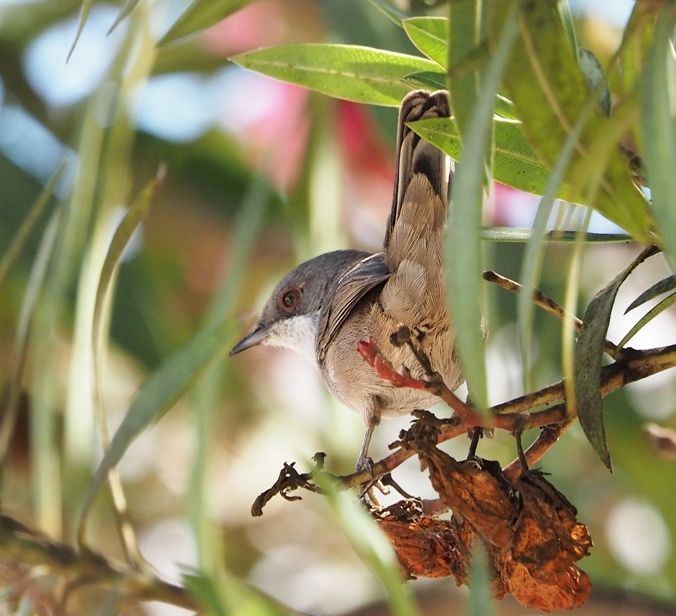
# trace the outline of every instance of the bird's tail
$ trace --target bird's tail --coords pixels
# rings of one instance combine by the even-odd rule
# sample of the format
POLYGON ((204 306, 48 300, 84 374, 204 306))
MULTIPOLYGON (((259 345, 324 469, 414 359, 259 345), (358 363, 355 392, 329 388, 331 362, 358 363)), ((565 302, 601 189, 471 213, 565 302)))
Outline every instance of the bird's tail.
POLYGON ((402 102, 398 124, 396 169, 392 209, 388 221, 384 245, 388 265, 393 272, 404 259, 418 262, 424 253, 441 251, 441 234, 446 220, 451 164, 450 159, 437 148, 414 133, 405 123, 428 118, 450 117, 448 99, 446 91, 431 92, 420 90, 409 93, 402 102))

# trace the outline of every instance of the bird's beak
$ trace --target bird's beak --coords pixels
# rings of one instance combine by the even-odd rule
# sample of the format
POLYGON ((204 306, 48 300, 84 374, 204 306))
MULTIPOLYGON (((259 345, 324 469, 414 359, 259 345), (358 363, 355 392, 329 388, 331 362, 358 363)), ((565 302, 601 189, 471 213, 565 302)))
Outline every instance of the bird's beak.
POLYGON ((269 327, 258 326, 243 338, 233 347, 229 353, 229 357, 235 355, 241 352, 258 345, 264 342, 269 333, 269 327))

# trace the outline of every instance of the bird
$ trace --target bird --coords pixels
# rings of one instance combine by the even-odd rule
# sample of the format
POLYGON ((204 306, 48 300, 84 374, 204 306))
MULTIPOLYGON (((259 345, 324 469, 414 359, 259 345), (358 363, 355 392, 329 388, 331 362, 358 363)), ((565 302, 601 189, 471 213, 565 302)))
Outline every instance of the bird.
POLYGON ((317 367, 325 386, 346 406, 360 413, 367 428, 357 462, 357 470, 362 470, 372 463, 368 451, 372 434, 381 419, 409 414, 415 410, 428 408, 439 401, 435 395, 423 389, 400 388, 380 377, 374 368, 367 364, 357 349, 361 341, 370 340, 396 371, 418 379, 424 379, 428 372, 419 359, 422 354, 449 389, 454 390, 465 381, 455 349, 455 336, 447 305, 443 259, 445 231, 453 166, 453 161, 435 146, 418 136, 407 124, 421 119, 450 117, 448 96, 446 91, 415 90, 407 94, 401 103, 398 121, 395 178, 392 204, 386 227, 383 250, 376 254, 350 249, 328 252, 302 263, 284 277, 270 295, 253 329, 231 349, 230 357, 258 345, 288 348, 297 352, 317 367), (402 345, 398 333, 407 332, 408 343, 402 345))

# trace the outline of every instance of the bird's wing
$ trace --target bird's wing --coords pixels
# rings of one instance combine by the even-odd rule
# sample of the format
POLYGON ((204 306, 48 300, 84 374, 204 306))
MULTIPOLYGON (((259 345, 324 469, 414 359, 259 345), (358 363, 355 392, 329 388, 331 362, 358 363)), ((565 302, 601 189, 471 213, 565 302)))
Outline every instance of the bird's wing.
POLYGON ((391 274, 388 270, 384 253, 377 253, 364 259, 342 276, 337 285, 331 300, 326 302, 320 313, 317 332, 316 345, 317 356, 320 363, 324 360, 327 349, 358 302, 370 291, 390 278, 391 274))

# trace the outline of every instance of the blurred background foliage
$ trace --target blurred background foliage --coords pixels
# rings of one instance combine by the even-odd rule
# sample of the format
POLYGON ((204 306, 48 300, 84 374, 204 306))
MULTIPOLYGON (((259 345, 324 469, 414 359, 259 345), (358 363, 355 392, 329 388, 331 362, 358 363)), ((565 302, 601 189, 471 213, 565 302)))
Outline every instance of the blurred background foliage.
MULTIPOLYGON (((4 254, 46 183, 63 161, 68 162, 47 212, 42 215, 0 289, 0 379, 7 384, 15 377, 22 345, 19 325, 27 289, 37 289, 40 264, 47 268, 26 338, 28 353, 2 494, 3 510, 56 539, 73 542, 79 508, 102 451, 93 416, 90 330, 98 277, 113 230, 164 161, 168 172, 150 211, 123 254, 104 319, 109 320, 110 343, 104 362, 103 399, 111 432, 119 424, 140 384, 222 310, 232 316, 221 344, 224 350, 247 328, 273 285, 294 265, 321 252, 348 246, 378 251, 392 192, 396 110, 335 100, 240 69, 227 58, 259 47, 294 42, 343 42, 417 54, 404 32, 373 5, 361 0, 258 0, 194 37, 169 46, 155 46, 190 3, 186 0, 143 1, 108 35, 121 5, 95 1, 70 59, 66 60, 78 27, 80 0, 0 0, 0 254, 4 254), (58 230, 49 260, 49 225, 58 230), (246 267, 232 269, 247 256, 246 267)), ((312 368, 290 353, 266 348, 218 364, 160 421, 134 442, 118 466, 142 553, 166 580, 181 583, 183 572, 198 568, 215 576, 223 559, 229 581, 220 584, 250 608, 252 599, 233 580, 241 580, 294 610, 320 614, 342 614, 383 598, 381 586, 351 548, 323 498, 308 496, 296 503, 272 502, 261 519, 248 513, 256 496, 272 484, 283 462, 294 460, 306 471, 315 451, 326 451, 331 472, 351 472, 363 430, 360 418, 328 397, 312 368)), ((648 419, 676 429, 676 385, 670 372, 627 387, 606 399, 606 425, 615 471, 610 476, 575 425, 541 462, 554 484, 575 504, 594 539, 593 555, 580 563, 598 586, 631 589, 674 603, 676 588, 676 468, 654 455, 640 428, 648 419)), ((489 401, 494 404, 523 393, 514 295, 487 288, 486 311, 491 333, 487 350, 489 401)), ((606 64, 619 45, 633 2, 570 1, 579 41, 606 64)), ((639 252, 636 244, 591 245, 585 248, 578 311, 639 252)), ((536 312, 532 336, 533 386, 540 387, 561 378, 561 325, 536 312)), ((495 183, 483 213, 485 226, 532 226, 539 198, 495 183)), ((661 256, 650 261, 622 287, 608 337, 617 342, 635 321, 621 313, 636 296, 670 272, 661 256)), ((99 498, 88 520, 87 543, 111 558, 123 558, 108 498, 99 498)), ((540 288, 562 303, 573 244, 549 244, 546 249, 540 288)), ((22 610, 48 603, 56 580, 32 571, 4 571, 8 609, 16 608, 14 591, 30 577, 38 590, 22 594, 22 610)), ((518 279, 524 244, 483 242, 486 266, 518 279)), ((631 341, 639 349, 676 341, 676 317, 670 309, 631 341)), ((106 592, 87 588, 70 594, 68 613, 100 613, 106 592)), ((507 463, 515 456, 513 438, 499 434, 481 444, 480 455, 507 463)), ((380 458, 408 419, 379 426, 371 454, 380 458)), ((396 475, 409 492, 431 497, 411 460, 396 475)), ((561 204, 551 217, 577 229, 584 213, 561 204)), ((431 2, 396 5, 409 14, 443 14, 446 8, 431 2)), ((175 614, 179 607, 151 603, 127 608, 128 613, 175 614)), ((451 581, 412 583, 419 593, 450 592, 451 581)), ((588 230, 615 233, 618 227, 594 213, 588 230)), ((190 586, 202 599, 211 592, 202 578, 190 586)), ((459 438, 447 450, 463 458, 467 444, 459 438)))

